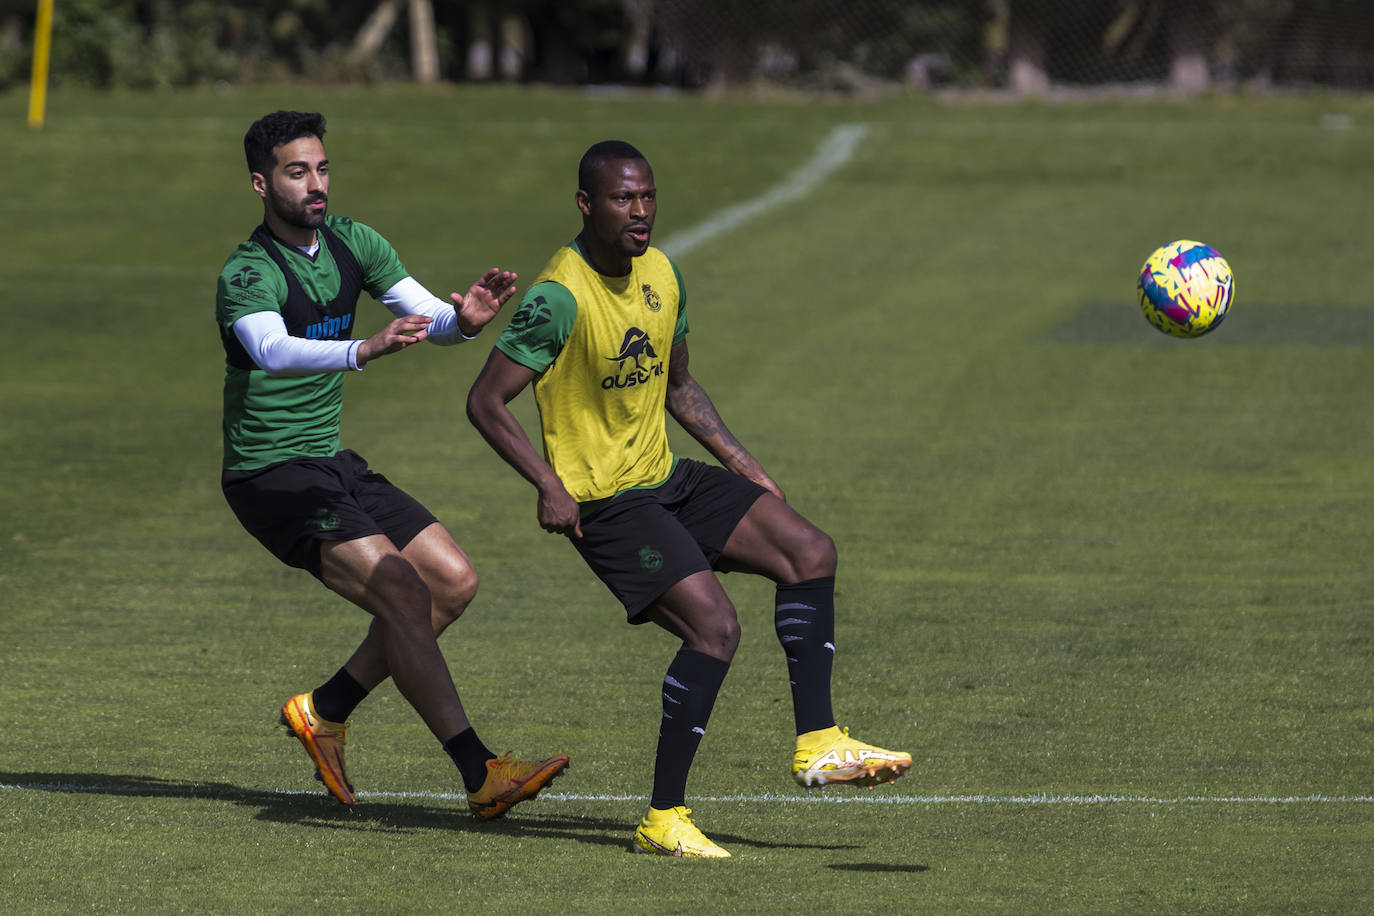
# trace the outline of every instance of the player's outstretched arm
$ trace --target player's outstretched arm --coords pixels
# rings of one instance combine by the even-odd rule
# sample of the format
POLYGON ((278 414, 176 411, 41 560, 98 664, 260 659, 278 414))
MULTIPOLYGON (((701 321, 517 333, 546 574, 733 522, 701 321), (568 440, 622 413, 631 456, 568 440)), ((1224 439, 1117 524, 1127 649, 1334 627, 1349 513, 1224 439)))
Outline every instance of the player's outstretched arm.
POLYGON ((377 297, 397 318, 409 315, 426 315, 434 319, 426 339, 443 347, 473 339, 485 324, 489 323, 515 292, 514 282, 517 274, 492 268, 471 287, 466 297, 453 293, 449 302, 439 299, 412 277, 406 275, 377 297))
POLYGON ((463 334, 469 338, 474 336, 497 315, 501 308, 514 294, 517 275, 512 272, 492 268, 470 287, 466 297, 455 292, 450 295, 457 313, 459 327, 463 334))
POLYGON ((666 402, 667 410, 683 428, 729 470, 754 481, 785 501, 785 495, 760 464, 727 428, 709 397, 689 371, 689 355, 686 340, 673 345, 670 358, 666 402))
POLYGON ((470 390, 467 401, 468 418, 492 448, 508 463, 535 486, 538 492, 537 516, 541 527, 552 533, 561 533, 580 538, 580 508, 551 467, 534 448, 523 428, 508 408, 508 404, 535 379, 536 373, 493 348, 486 363, 470 390))

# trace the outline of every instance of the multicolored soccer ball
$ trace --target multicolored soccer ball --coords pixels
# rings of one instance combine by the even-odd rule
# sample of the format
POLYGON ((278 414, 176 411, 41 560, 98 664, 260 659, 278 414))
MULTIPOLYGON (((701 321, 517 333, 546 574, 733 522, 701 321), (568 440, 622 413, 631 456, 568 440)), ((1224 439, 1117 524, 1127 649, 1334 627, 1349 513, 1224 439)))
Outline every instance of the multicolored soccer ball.
POLYGON ((1180 240, 1162 246, 1152 253, 1143 265, 1137 284, 1139 303, 1146 319, 1160 331, 1176 337, 1194 338, 1214 330, 1226 316, 1234 296, 1234 279, 1229 264, 1215 249, 1196 241, 1180 240))

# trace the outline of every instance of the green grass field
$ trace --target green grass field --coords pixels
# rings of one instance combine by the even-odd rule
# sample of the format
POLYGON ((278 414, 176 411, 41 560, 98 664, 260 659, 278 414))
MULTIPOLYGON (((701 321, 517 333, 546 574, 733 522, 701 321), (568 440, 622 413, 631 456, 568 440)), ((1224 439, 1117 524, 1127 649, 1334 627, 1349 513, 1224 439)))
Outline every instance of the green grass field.
MULTIPOLYGON (((558 92, 292 89, 165 95, 55 94, 41 132, 23 127, 25 97, 0 95, 0 287, 0 484, 0 896, 9 912, 1314 912, 1359 912, 1374 898, 1374 583, 1372 572, 1374 269, 1366 228, 1374 102, 1352 97, 1006 105, 589 95, 558 92), (277 107, 318 108, 329 116, 333 212, 358 217, 390 237, 413 274, 442 295, 497 263, 529 278, 576 229, 575 161, 589 143, 612 135, 636 142, 653 162, 661 195, 657 238, 665 240, 785 181, 840 124, 868 126, 853 158, 801 199, 772 209, 680 257, 691 299, 693 367, 733 429, 841 551, 836 709, 860 737, 914 752, 910 776, 869 794, 805 793, 790 781, 791 713, 766 582, 727 577, 746 632, 688 786, 698 823, 735 856, 720 863, 631 857, 627 842, 649 794, 660 677, 676 646, 664 633, 625 626, 620 608, 568 547, 537 528, 532 491, 483 444, 463 417, 463 400, 491 342, 388 358, 348 381, 343 439, 437 512, 484 574, 480 597, 443 643, 470 714, 493 749, 571 754, 573 766, 545 795, 489 826, 468 818, 454 769, 392 686, 381 687, 354 716, 348 763, 361 800, 348 812, 318 791, 305 755, 273 725, 281 701, 332 674, 362 635, 365 617, 301 573, 281 566, 240 529, 218 493, 221 354, 212 316, 216 272, 261 216, 242 163, 241 136, 250 120, 277 107), (1172 341, 1148 327, 1134 304, 1134 274, 1153 247, 1176 238, 1203 239, 1229 257, 1239 294, 1225 326, 1201 341, 1172 341)), ((382 326, 385 310, 363 303, 360 333, 382 326)))

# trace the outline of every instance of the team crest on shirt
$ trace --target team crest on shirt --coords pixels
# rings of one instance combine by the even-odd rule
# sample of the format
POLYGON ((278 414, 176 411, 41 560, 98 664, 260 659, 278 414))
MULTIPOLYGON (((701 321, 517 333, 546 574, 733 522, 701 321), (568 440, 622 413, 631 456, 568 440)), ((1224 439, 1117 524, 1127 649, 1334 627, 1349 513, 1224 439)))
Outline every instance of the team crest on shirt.
POLYGON ((644 297, 646 307, 652 312, 656 312, 660 311, 662 305, 660 296, 652 289, 651 285, 646 283, 642 285, 642 290, 644 297))
POLYGON ((267 288, 261 285, 265 279, 262 273, 254 267, 245 265, 235 272, 226 282, 228 287, 232 288, 228 296, 231 300, 244 303, 251 303, 270 299, 270 294, 267 288))
POLYGON ((264 278, 262 274, 256 269, 250 266, 244 266, 228 281, 230 285, 240 289, 245 289, 256 284, 261 282, 264 278))
POLYGON ((552 310, 543 296, 536 296, 533 300, 523 303, 510 322, 510 327, 516 331, 524 331, 540 325, 549 323, 552 317, 552 310))
POLYGON ((616 372, 601 379, 601 387, 605 390, 630 388, 647 382, 651 379, 664 374, 664 362, 657 354, 647 333, 640 328, 631 326, 626 332, 618 354, 604 359, 617 363, 616 372), (632 360, 633 364, 626 372, 626 364, 632 360))
POLYGON ((337 515, 327 508, 322 507, 316 511, 315 516, 316 523, 320 531, 325 532, 337 530, 341 524, 340 520, 337 515))

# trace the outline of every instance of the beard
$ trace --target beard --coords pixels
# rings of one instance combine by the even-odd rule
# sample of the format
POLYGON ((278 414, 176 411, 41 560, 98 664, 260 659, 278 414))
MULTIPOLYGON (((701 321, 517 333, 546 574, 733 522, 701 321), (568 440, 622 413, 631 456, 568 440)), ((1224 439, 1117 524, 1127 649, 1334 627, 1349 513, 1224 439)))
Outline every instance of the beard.
POLYGON ((616 246, 619 254, 627 258, 632 258, 642 256, 647 250, 649 246, 648 242, 642 245, 626 237, 616 246))
POLYGON ((631 258, 643 255, 647 250, 652 240, 652 224, 645 227, 641 224, 641 228, 647 229, 649 234, 645 241, 641 243, 630 235, 628 226, 624 227, 616 236, 615 247, 620 255, 631 258))
POLYGON ((312 193, 298 202, 291 201, 277 194, 273 187, 268 194, 268 202, 275 216, 286 224, 306 229, 317 229, 323 224, 327 209, 327 194, 312 193), (317 201, 326 201, 326 208, 316 213, 307 209, 309 204, 317 201))

